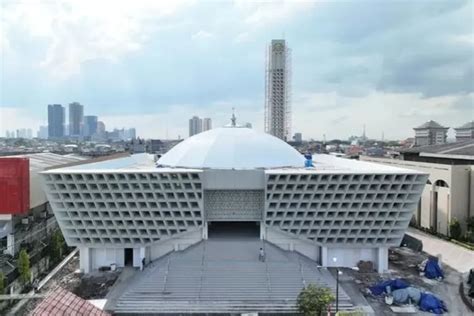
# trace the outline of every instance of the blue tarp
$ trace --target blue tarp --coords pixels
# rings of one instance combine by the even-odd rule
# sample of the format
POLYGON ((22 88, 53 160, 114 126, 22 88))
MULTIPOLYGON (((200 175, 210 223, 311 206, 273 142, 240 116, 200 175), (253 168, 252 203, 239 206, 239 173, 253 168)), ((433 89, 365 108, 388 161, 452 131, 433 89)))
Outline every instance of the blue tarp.
POLYGON ((388 294, 392 291, 394 290, 407 288, 409 285, 407 282, 401 279, 394 279, 392 280, 384 281, 373 286, 368 288, 375 297, 384 293, 388 294), (389 290, 389 292, 387 292, 387 287, 389 290))
POLYGON ((435 296, 429 293, 422 293, 421 296, 419 304, 420 308, 420 310, 433 313, 436 314, 443 314, 443 313, 448 311, 443 301, 438 298, 435 296))
POLYGON ((438 259, 436 258, 429 258, 427 262, 425 268, 425 276, 430 279, 436 279, 440 277, 443 278, 444 276, 443 272, 438 263, 438 259))

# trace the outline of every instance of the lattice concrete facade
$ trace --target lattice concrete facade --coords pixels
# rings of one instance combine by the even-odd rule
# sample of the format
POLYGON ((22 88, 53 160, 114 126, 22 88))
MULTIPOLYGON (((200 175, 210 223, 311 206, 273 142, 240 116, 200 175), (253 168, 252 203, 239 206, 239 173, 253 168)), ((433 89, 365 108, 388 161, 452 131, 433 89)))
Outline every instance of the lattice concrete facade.
POLYGON ((384 246, 394 246, 399 245, 418 202, 426 180, 426 175, 405 174, 316 174, 310 171, 305 174, 293 174, 289 172, 281 172, 267 171, 266 176, 267 181, 266 192, 265 224, 293 235, 313 241, 320 245, 365 246, 369 245, 384 246))
POLYGON ((122 266, 127 263, 126 252, 133 248, 133 266, 140 266, 143 258, 147 261, 154 260, 171 251, 184 249, 208 237, 208 222, 228 221, 257 222, 260 226, 260 237, 286 250, 297 251, 324 265, 352 266, 359 260, 372 260, 381 272, 387 268, 387 248, 399 244, 415 209, 428 176, 420 172, 320 156, 314 158, 321 163, 314 168, 262 168, 239 170, 199 169, 156 167, 151 157, 141 155, 142 159, 122 158, 109 163, 93 164, 47 171, 43 173, 45 191, 68 245, 81 247, 81 267, 87 272, 112 263, 122 266), (330 261, 335 257, 341 258, 338 264, 330 261))
POLYGON ((200 171, 185 171, 175 170, 167 172, 162 170, 157 172, 120 173, 116 172, 98 173, 75 172, 58 174, 50 173, 44 175, 45 188, 56 217, 68 244, 74 246, 122 246, 148 245, 158 241, 171 238, 177 234, 200 229, 203 224, 203 193, 201 175, 200 171))

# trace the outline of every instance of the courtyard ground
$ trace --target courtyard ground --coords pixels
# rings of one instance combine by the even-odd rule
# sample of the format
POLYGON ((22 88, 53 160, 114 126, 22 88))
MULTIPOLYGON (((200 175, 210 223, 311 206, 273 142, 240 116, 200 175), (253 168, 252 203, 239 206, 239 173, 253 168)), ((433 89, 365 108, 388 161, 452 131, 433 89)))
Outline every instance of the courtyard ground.
MULTIPOLYGON (((427 279, 419 275, 416 265, 429 256, 423 252, 416 252, 408 248, 403 247, 391 249, 389 253, 389 273, 381 274, 375 272, 371 273, 363 273, 349 269, 343 269, 343 275, 340 277, 342 286, 356 288, 361 292, 374 311, 374 315, 405 315, 404 313, 393 313, 389 306, 385 304, 383 297, 374 297, 366 292, 368 287, 380 281, 395 278, 403 278, 413 286, 436 295, 445 302, 449 312, 445 315, 472 315, 472 312, 466 307, 462 301, 458 291, 462 274, 448 266, 444 264, 443 268, 445 275, 445 279, 440 282, 427 279)), ((423 312, 418 310, 417 315, 434 315, 429 313, 423 312)), ((414 314, 405 314, 409 316, 414 314)))

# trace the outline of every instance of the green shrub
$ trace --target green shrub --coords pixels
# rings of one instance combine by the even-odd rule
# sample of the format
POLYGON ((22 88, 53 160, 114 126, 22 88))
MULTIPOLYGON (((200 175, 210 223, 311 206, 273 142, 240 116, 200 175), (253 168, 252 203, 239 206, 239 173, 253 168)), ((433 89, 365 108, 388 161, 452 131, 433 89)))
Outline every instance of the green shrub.
POLYGON ((18 263, 18 271, 20 275, 20 279, 21 283, 25 285, 29 283, 31 279, 30 263, 30 259, 28 254, 26 250, 22 249, 19 254, 18 263))
POLYGON ((474 243, 474 216, 470 216, 472 217, 468 217, 466 223, 467 225, 466 240, 472 243, 473 241, 474 243))
POLYGON ((356 311, 340 311, 335 315, 338 316, 363 316, 365 315, 363 311, 359 310, 354 310, 356 311))
POLYGON ((456 218, 452 218, 452 219, 450 222, 450 237, 457 240, 460 240, 462 236, 462 231, 461 226, 459 222, 456 218))
POLYGON ((298 296, 297 301, 297 307, 300 313, 306 316, 321 316, 322 312, 326 311, 330 303, 334 301, 335 299, 330 289, 323 287, 319 287, 313 284, 309 284, 309 285, 302 289, 298 296))
POLYGON ((5 278, 4 273, 0 271, 0 294, 5 294, 5 278))

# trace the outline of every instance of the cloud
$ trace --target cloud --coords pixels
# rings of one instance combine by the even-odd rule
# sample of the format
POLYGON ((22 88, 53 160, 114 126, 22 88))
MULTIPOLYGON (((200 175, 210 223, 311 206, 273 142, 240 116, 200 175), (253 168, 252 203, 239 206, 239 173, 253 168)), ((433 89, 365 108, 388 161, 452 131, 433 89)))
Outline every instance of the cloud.
POLYGON ((124 115, 99 115, 99 117, 106 125, 107 130, 111 130, 114 128, 124 128, 136 127, 138 136, 148 138, 163 138, 176 139, 179 137, 184 138, 188 137, 188 121, 192 116, 196 115, 200 117, 210 117, 212 120, 213 127, 221 127, 229 123, 232 113, 232 108, 235 108, 235 113, 238 124, 251 123, 256 130, 263 131, 263 107, 254 105, 256 104, 251 100, 237 99, 218 101, 214 102, 207 107, 201 109, 194 104, 180 104, 168 105, 165 111, 158 111, 151 113, 124 115))
POLYGON ((239 33, 236 37, 235 35, 234 42, 236 43, 240 43, 249 42, 251 37, 249 33, 250 32, 241 32, 243 33, 239 33))
POLYGON ((30 113, 29 111, 22 109, 11 107, 0 107, 0 137, 4 136, 7 130, 10 131, 15 131, 16 129, 27 128, 31 128, 34 136, 42 122, 30 113))
POLYGON ((211 33, 203 30, 201 30, 195 33, 191 36, 192 39, 197 41, 206 40, 213 38, 215 36, 211 33))
POLYGON ((313 8, 317 1, 284 0, 265 2, 242 0, 244 1, 235 1, 235 6, 243 18, 244 23, 252 27, 268 27, 268 26, 285 22, 289 19, 300 13, 313 8))
POLYGON ((383 129, 388 138, 413 136, 411 128, 432 118, 450 126, 461 125, 472 112, 474 87, 473 32, 473 1, 391 1, 382 7, 372 0, 359 2, 300 2, 296 1, 254 2, 247 1, 194 3, 185 1, 173 2, 87 1, 48 2, 2 1, 2 28, 0 32, 4 58, 0 106, 23 106, 39 117, 44 114, 47 103, 68 103, 75 99, 85 104, 87 114, 95 114, 110 120, 109 127, 136 126, 140 135, 148 137, 164 137, 167 123, 168 136, 187 135, 188 118, 195 115, 212 117, 216 127, 227 123, 234 105, 240 122, 250 121, 256 129, 263 130, 263 111, 265 64, 265 46, 272 39, 285 35, 292 50, 292 84, 293 132, 303 132, 305 137, 321 138, 324 132, 328 137, 341 138, 361 132, 364 122, 369 135, 380 135, 383 129))
POLYGON ((465 109, 461 109, 453 106, 460 99, 456 95, 425 98, 419 93, 388 93, 374 91, 362 97, 352 97, 342 96, 332 93, 301 93, 296 104, 293 104, 293 132, 302 132, 305 138, 321 139, 324 133, 328 139, 338 138, 345 139, 350 135, 361 135, 363 124, 367 125, 367 137, 378 138, 384 131, 386 139, 401 139, 412 136, 412 128, 432 119, 437 121, 446 126, 455 126, 464 124, 470 118, 464 117, 467 113, 465 109))
POLYGON ((115 62, 130 53, 140 50, 156 27, 157 22, 191 4, 191 1, 160 1, 146 0, 142 1, 108 0, 95 1, 91 0, 71 0, 67 1, 17 1, 7 2, 2 5, 2 26, 6 30, 2 36, 2 42, 11 42, 15 37, 17 30, 23 31, 22 37, 41 38, 47 42, 44 56, 38 66, 45 70, 55 78, 60 79, 65 79, 80 72, 83 63, 90 60, 100 59, 115 62))

